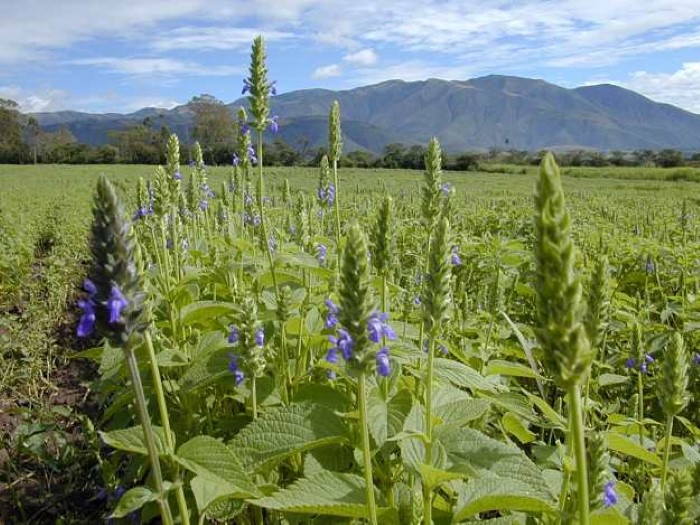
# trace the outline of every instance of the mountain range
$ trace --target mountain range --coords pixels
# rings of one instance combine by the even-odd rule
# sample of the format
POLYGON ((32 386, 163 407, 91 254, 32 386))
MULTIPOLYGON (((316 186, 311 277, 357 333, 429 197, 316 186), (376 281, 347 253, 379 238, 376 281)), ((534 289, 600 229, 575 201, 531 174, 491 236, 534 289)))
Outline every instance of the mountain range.
MULTIPOLYGON (((341 91, 306 89, 282 94, 272 99, 272 114, 279 115, 280 137, 292 146, 305 143, 312 148, 325 145, 327 134, 327 116, 332 101, 337 99, 341 106, 345 151, 361 149, 379 153, 389 143, 424 144, 433 136, 438 137, 446 151, 484 150, 495 147, 528 150, 552 149, 559 150, 574 149, 623 150, 672 148, 688 151, 700 151, 700 116, 671 105, 655 102, 635 92, 609 84, 595 85, 568 89, 541 80, 499 75, 491 75, 464 81, 429 80, 410 82, 397 80, 341 91)), ((171 109, 145 108, 130 114, 93 114, 69 111, 33 114, 45 131, 54 131, 66 126, 80 142, 92 144, 108 143, 108 130, 124 129, 151 117, 156 127, 164 124, 186 141, 194 116, 186 104, 171 109)), ((247 106, 247 99, 241 98, 228 105, 233 113, 241 105, 247 106)))

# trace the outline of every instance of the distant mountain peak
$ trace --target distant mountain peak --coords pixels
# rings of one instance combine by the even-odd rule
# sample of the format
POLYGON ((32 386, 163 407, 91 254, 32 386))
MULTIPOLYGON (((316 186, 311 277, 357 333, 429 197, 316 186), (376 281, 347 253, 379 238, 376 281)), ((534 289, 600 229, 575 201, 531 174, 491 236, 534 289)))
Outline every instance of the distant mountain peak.
MULTIPOLYGON (((432 78, 420 81, 388 80, 376 84, 338 91, 323 89, 307 89, 285 93, 272 99, 272 109, 283 121, 281 137, 290 144, 303 143, 311 147, 325 146, 328 110, 334 99, 340 100, 347 151, 362 148, 379 154, 387 143, 424 144, 433 136, 439 137, 446 151, 483 150, 498 147, 533 150, 549 148, 620 150, 675 148, 685 150, 700 149, 700 116, 666 104, 657 103, 633 91, 611 84, 602 84, 569 89, 539 79, 493 74, 466 80, 447 80, 432 78)), ((139 123, 148 116, 154 117, 180 135, 187 135, 192 125, 192 113, 185 105, 171 109, 145 108, 128 115, 98 115, 75 112, 41 113, 36 115, 41 125, 49 131, 65 126, 81 141, 97 144, 108 141, 107 132, 111 129, 122 129, 139 123)), ((239 105, 248 105, 244 97, 228 105, 234 112, 239 105)))

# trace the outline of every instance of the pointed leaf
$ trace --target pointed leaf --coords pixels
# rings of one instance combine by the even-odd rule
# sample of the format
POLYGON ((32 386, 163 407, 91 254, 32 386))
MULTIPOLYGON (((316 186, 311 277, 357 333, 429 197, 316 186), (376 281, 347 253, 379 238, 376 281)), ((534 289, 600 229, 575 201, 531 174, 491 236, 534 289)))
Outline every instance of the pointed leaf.
POLYGON ((218 482, 225 487, 226 494, 231 496, 248 497, 259 495, 259 493, 244 471, 236 456, 226 445, 210 436, 197 436, 179 447, 176 458, 179 463, 192 472, 209 480, 218 482))
MULTIPOLYGON (((280 491, 269 497, 251 501, 252 504, 266 508, 295 513, 314 514, 322 514, 339 517, 364 519, 368 517, 365 495, 365 486, 363 478, 355 474, 335 473, 325 471, 306 478, 299 479, 287 488, 280 491)), ((379 507, 378 514, 384 516, 393 512, 393 509, 379 507)), ((381 495, 377 493, 376 497, 378 505, 382 503, 381 495)))
POLYGON ((211 320, 222 315, 227 314, 234 315, 238 310, 235 304, 216 301, 199 301, 185 306, 180 310, 180 321, 183 325, 204 324, 210 324, 211 320))
POLYGON ((343 421, 332 411, 324 406, 306 403, 281 408, 266 413, 243 429, 231 442, 231 448, 237 451, 246 468, 261 471, 291 455, 320 446, 348 441, 348 433, 343 421))
POLYGON ((468 388, 472 390, 479 390, 489 392, 496 392, 496 387, 490 383, 474 369, 462 363, 452 359, 442 358, 435 358, 434 377, 444 383, 451 383, 457 387, 468 388))
MULTIPOLYGON (((99 432, 100 437, 105 444, 119 450, 144 455, 148 455, 146 444, 144 438, 143 430, 141 426, 135 426, 129 428, 116 430, 108 432, 99 432)), ((159 454, 164 454, 167 449, 165 442, 165 436, 162 427, 153 426, 154 435, 156 448, 159 454)))
POLYGON ((118 505, 110 517, 117 518, 122 518, 139 509, 145 504, 158 499, 158 494, 154 492, 149 488, 144 486, 138 486, 130 489, 121 496, 118 505))

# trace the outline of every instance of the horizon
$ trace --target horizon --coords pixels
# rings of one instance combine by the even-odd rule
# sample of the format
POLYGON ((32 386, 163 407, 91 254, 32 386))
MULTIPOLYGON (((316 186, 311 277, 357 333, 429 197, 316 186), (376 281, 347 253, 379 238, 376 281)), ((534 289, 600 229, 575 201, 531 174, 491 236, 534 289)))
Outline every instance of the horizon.
POLYGON ((639 5, 637 1, 566 0, 558 3, 547 0, 487 3, 468 0, 442 2, 430 0, 417 6, 406 0, 390 0, 379 5, 367 0, 358 0, 349 6, 338 0, 155 0, 145 3, 134 0, 112 3, 83 0, 64 0, 59 7, 51 0, 8 0, 0 25, 0 97, 17 100, 23 112, 79 111, 93 113, 130 113, 148 107, 167 109, 187 103, 192 97, 205 92, 229 103, 239 98, 252 40, 258 33, 265 37, 270 78, 278 80, 279 94, 305 89, 347 90, 397 79, 402 81, 472 79, 495 74, 539 79, 566 88, 609 83, 631 90, 658 102, 670 104, 700 114, 700 15, 696 0, 658 0, 652 5, 639 5))

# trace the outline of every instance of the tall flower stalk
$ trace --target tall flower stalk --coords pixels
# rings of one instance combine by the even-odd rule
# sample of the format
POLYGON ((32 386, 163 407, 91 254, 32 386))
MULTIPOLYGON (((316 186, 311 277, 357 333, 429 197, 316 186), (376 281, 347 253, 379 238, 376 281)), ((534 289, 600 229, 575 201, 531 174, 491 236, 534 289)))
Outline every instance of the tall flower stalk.
POLYGON ((172 524, 173 520, 164 486, 160 462, 143 386, 134 351, 141 343, 141 334, 147 329, 143 304, 144 296, 142 290, 137 258, 137 247, 129 221, 112 185, 103 177, 98 180, 93 211, 91 248, 93 265, 84 287, 89 297, 79 302, 83 312, 78 328, 78 336, 87 336, 96 330, 107 338, 112 346, 123 349, 135 396, 136 406, 143 432, 162 519, 166 525, 172 524))
POLYGON ((337 275, 339 275, 340 269, 340 250, 341 228, 339 206, 339 193, 338 164, 342 151, 342 138, 340 108, 339 102, 335 100, 331 107, 329 118, 329 147, 328 158, 332 164, 334 193, 333 202, 335 214, 336 230, 337 275))
POLYGON ((579 524, 586 525, 590 524, 590 512, 586 453, 580 385, 589 372, 593 355, 585 329, 581 279, 575 270, 576 252, 571 235, 570 217, 566 207, 559 169, 551 153, 547 153, 541 163, 535 194, 535 215, 534 219, 536 236, 535 246, 537 309, 538 323, 536 333, 543 351, 543 360, 548 371, 554 376, 555 382, 567 392, 569 407, 570 448, 575 457, 579 524))
POLYGON ((250 76, 244 80, 244 87, 243 92, 249 92, 250 110, 254 118, 253 125, 256 131, 257 139, 257 150, 256 155, 258 174, 256 193, 259 212, 262 237, 270 268, 276 298, 279 300, 279 291, 270 241, 264 209, 263 144, 264 129, 269 125, 276 124, 276 117, 270 118, 270 110, 269 101, 270 95, 275 93, 274 82, 269 82, 267 76, 265 48, 262 36, 258 36, 254 40, 251 53, 251 64, 249 70, 250 76))
MULTIPOLYGON (((449 243, 450 231, 450 225, 448 219, 443 217, 437 225, 428 260, 428 270, 424 284, 423 299, 423 323, 427 337, 427 365, 425 375, 425 463, 431 466, 433 447, 433 418, 432 407, 434 363, 436 347, 436 340, 444 323, 448 318, 451 269, 451 256, 449 243)), ((424 523, 432 524, 432 505, 433 487, 423 482, 424 523)))
POLYGON ((674 332, 665 353, 662 369, 660 388, 660 403, 666 417, 666 423, 661 481, 661 490, 663 494, 666 484, 668 466, 670 455, 671 440, 675 418, 687 405, 689 401, 688 387, 689 375, 689 359, 680 333, 674 332))

